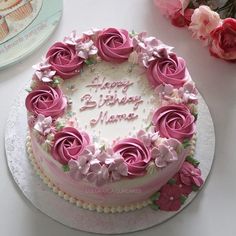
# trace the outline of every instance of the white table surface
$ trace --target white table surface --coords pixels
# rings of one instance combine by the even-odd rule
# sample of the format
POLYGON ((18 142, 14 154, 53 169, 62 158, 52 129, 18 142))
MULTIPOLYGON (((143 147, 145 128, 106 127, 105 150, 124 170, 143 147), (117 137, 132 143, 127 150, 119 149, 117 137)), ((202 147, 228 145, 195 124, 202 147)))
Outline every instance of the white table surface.
POLYGON ((201 235, 214 236, 223 235, 230 236, 236 235, 236 182, 235 178, 236 168, 236 155, 235 151, 236 141, 235 135, 236 131, 236 64, 231 64, 211 57, 206 48, 202 47, 199 41, 192 39, 190 33, 185 29, 179 29, 172 26, 154 7, 151 0, 66 0, 64 4, 64 11, 61 23, 52 37, 38 50, 22 62, 0 72, 0 135, 1 139, 0 148, 0 236, 40 236, 55 235, 59 236, 93 235, 71 229, 56 222, 34 208, 22 194, 13 180, 7 168, 4 147, 4 129, 9 110, 15 96, 31 77, 33 72, 31 65, 37 63, 50 45, 57 40, 61 40, 74 29, 82 32, 92 27, 107 27, 112 26, 134 30, 139 32, 145 30, 150 34, 159 38, 166 43, 174 46, 177 53, 186 59, 189 70, 199 89, 209 106, 215 126, 216 136, 216 142, 215 159, 210 176, 203 189, 196 199, 185 209, 172 219, 158 226, 135 234, 149 236, 154 235, 197 236, 201 235))

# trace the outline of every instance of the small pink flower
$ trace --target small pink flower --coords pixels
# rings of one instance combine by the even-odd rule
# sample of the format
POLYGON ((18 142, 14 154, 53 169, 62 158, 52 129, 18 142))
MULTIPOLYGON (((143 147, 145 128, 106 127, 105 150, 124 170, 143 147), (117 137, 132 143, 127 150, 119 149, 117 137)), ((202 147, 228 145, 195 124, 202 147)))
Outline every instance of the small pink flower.
POLYGON ((198 103, 198 99, 197 96, 198 92, 196 88, 194 83, 192 81, 190 82, 185 83, 183 87, 180 88, 178 92, 180 97, 181 98, 182 98, 184 103, 192 103, 196 104, 198 103))
POLYGON ((36 70, 35 74, 38 79, 43 82, 48 83, 46 82, 51 82, 53 79, 53 77, 56 73, 56 71, 49 69, 51 68, 51 64, 50 66, 48 58, 43 57, 41 62, 33 66, 32 68, 36 70))
POLYGON ((145 132, 144 130, 140 130, 137 134, 137 138, 143 142, 145 146, 149 147, 159 138, 159 134, 156 132, 145 132))
POLYGON ((39 71, 48 70, 51 66, 48 59, 49 58, 43 57, 41 61, 42 62, 40 62, 37 64, 32 66, 32 68, 36 70, 37 71, 39 71))
POLYGON ((147 68, 149 66, 150 62, 158 58, 168 58, 170 53, 173 48, 164 44, 160 41, 158 40, 154 37, 147 37, 147 33, 145 32, 141 32, 141 33, 134 37, 133 39, 133 43, 135 51, 138 53, 138 60, 139 64, 147 68))
POLYGON ((70 35, 65 37, 64 40, 65 43, 69 45, 73 45, 73 46, 77 45, 79 41, 80 41, 82 37, 76 34, 78 33, 74 30, 73 30, 70 35))
POLYGON ((97 159, 95 159, 90 162, 90 170, 88 174, 87 175, 87 180, 94 183, 98 186, 100 186, 106 183, 109 179, 109 172, 107 166, 105 164, 101 164, 97 159))
POLYGON ((151 154, 152 158, 155 159, 155 163, 157 167, 162 168, 168 165, 168 163, 176 161, 179 159, 179 154, 183 155, 182 154, 182 152, 183 152, 181 143, 178 140, 174 139, 167 139, 167 140, 163 142, 163 143, 152 149, 151 154))
POLYGON ((193 33, 193 37, 205 41, 206 43, 207 44, 210 37, 210 32, 221 24, 221 20, 219 15, 217 12, 213 11, 207 6, 200 6, 199 8, 195 9, 195 10, 191 18, 191 22, 189 28, 193 33))
POLYGON ((191 164, 188 162, 184 162, 179 172, 180 176, 180 181, 186 185, 191 185, 195 184, 198 187, 202 186, 202 185, 204 182, 201 176, 201 170, 199 168, 195 167, 191 164))
POLYGON ((108 165, 108 172, 109 170, 111 180, 116 180, 114 181, 120 180, 122 176, 128 176, 128 167, 124 160, 121 156, 117 155, 114 155, 113 158, 110 158, 106 160, 106 164, 108 165))
POLYGON ((47 117, 43 116, 45 115, 39 114, 35 123, 34 128, 36 130, 41 134, 44 136, 45 136, 50 133, 51 129, 52 122, 52 118, 51 116, 47 117))
POLYGON ((93 41, 91 40, 85 40, 87 41, 83 41, 79 42, 76 46, 76 49, 78 56, 86 60, 87 58, 88 60, 89 56, 92 56, 97 54, 98 50, 95 46, 93 41))
POLYGON ((38 71, 35 72, 35 74, 39 80, 46 83, 54 81, 53 80, 53 78, 56 73, 57 72, 49 69, 48 70, 38 71))
POLYGON ((163 186, 160 191, 160 196, 158 200, 156 200, 156 204, 159 206, 160 210, 169 211, 176 211, 180 209, 181 205, 181 203, 180 198, 182 194, 180 189, 177 185, 173 185, 167 184, 163 186))
POLYGON ((98 154, 96 158, 102 163, 105 163, 108 168, 109 174, 110 179, 115 181, 120 179, 123 176, 127 176, 128 174, 128 167, 123 158, 118 153, 114 153, 112 149, 109 148, 105 150, 107 151, 103 151, 99 154, 98 154))
POLYGON ((155 91, 155 92, 160 98, 169 101, 167 100, 171 100, 171 95, 173 94, 174 90, 174 89, 173 85, 169 84, 162 84, 158 86, 157 86, 154 91, 155 91))
POLYGON ((90 168, 90 161, 96 157, 96 151, 94 145, 88 145, 81 154, 77 160, 71 159, 68 163, 70 170, 70 174, 72 178, 76 180, 80 180, 87 176, 89 172, 90 168))
POLYGON ((192 186, 190 185, 186 185, 181 181, 179 173, 178 173, 172 178, 175 179, 176 183, 174 184, 176 185, 180 188, 181 194, 186 195, 184 196, 188 196, 193 190, 192 191, 192 186))

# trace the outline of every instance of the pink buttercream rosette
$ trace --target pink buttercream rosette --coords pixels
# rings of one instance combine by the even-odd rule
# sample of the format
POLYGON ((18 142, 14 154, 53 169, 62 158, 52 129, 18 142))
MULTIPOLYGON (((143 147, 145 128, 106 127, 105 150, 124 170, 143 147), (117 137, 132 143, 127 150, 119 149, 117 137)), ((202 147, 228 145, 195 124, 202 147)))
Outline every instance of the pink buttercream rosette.
POLYGON ((174 105, 170 105, 164 106, 158 109, 154 112, 152 120, 152 124, 155 126, 155 130, 159 133, 161 137, 170 138, 174 138, 182 142, 186 139, 190 139, 196 131, 195 118, 190 112, 187 106, 180 104, 172 104, 174 105))
POLYGON ((187 80, 186 75, 186 64, 183 58, 175 56, 177 55, 173 53, 172 53, 166 58, 161 58, 163 59, 157 58, 158 59, 152 61, 149 66, 147 70, 147 77, 150 83, 153 87, 156 87, 162 84, 169 84, 175 87, 176 88, 180 88, 186 81, 187 80))
POLYGON ((84 59, 78 56, 76 50, 75 45, 70 45, 62 42, 58 42, 51 46, 46 55, 46 57, 51 65, 52 69, 55 70, 57 75, 64 79, 68 79, 75 75, 79 73, 83 65, 84 61, 84 59))
POLYGON ((54 143, 52 148, 52 152, 53 158, 59 162, 64 165, 67 165, 70 160, 77 160, 83 152, 85 148, 90 142, 89 136, 85 133, 83 133, 72 127, 66 127, 61 131, 55 134, 54 143))
POLYGON ((150 151, 146 147, 143 142, 138 139, 134 138, 126 138, 128 139, 121 140, 113 147, 113 151, 120 154, 124 159, 128 167, 128 174, 131 176, 141 176, 145 174, 146 172, 146 168, 151 159, 150 151))
POLYGON ((25 103, 27 110, 35 115, 43 114, 46 117, 50 116, 54 119, 55 119, 62 115, 64 112, 67 106, 67 101, 62 92, 61 89, 57 88, 53 88, 47 85, 42 85, 28 94, 26 98, 25 103))
POLYGON ((128 60, 129 56, 131 53, 133 49, 132 40, 129 35, 128 31, 123 29, 109 28, 104 30, 99 33, 97 38, 96 45, 98 49, 98 55, 104 60, 109 62, 120 63, 124 62, 124 61, 128 60))

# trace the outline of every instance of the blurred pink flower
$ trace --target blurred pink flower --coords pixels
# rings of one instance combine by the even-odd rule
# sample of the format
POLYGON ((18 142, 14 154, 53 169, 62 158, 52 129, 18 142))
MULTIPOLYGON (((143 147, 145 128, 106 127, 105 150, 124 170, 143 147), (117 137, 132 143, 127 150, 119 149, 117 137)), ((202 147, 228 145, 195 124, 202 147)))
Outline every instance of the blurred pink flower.
POLYGON ((221 20, 219 15, 217 12, 213 11, 207 6, 200 6, 199 8, 195 9, 195 10, 191 18, 191 22, 189 28, 193 33, 193 37, 204 41, 205 41, 206 46, 209 42, 210 32, 221 24, 221 20))
POLYGON ((168 17, 172 18, 175 14, 176 13, 180 11, 182 14, 183 16, 184 12, 184 11, 187 7, 190 1, 191 0, 154 0, 155 5, 161 10, 162 14, 168 17))

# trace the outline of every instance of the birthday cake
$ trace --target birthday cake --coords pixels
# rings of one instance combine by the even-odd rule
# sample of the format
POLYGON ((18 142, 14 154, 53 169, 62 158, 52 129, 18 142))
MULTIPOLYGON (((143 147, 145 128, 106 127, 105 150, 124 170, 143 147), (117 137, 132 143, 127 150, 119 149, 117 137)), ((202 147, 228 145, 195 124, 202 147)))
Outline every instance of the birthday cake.
POLYGON ((66 200, 83 208, 107 213, 126 212, 148 206, 165 211, 177 211, 192 191, 197 191, 203 183, 199 163, 194 157, 194 153, 196 141, 197 99, 197 90, 189 74, 184 59, 175 54, 172 47, 166 45, 154 37, 150 37, 144 32, 138 34, 124 29, 108 28, 104 29, 92 29, 79 35, 74 31, 62 41, 51 46, 42 61, 33 67, 35 71, 25 102, 29 129, 27 140, 27 151, 35 169, 42 179, 53 191, 66 200))

